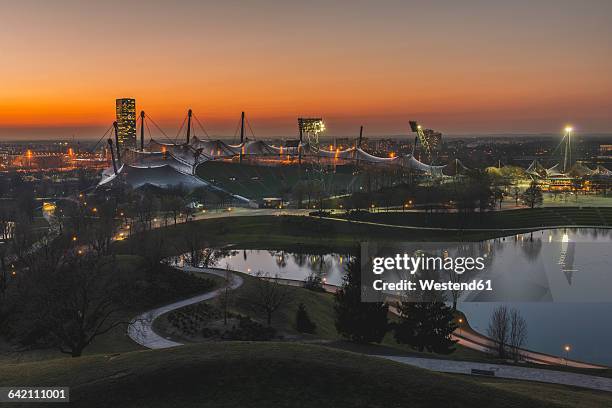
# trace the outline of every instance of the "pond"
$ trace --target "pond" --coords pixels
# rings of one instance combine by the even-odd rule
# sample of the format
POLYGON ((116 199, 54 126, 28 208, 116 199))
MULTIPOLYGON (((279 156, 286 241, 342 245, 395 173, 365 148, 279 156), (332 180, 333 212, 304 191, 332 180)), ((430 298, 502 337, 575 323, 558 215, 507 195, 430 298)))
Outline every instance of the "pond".
MULTIPOLYGON (((506 291, 503 302, 498 299, 486 299, 467 293, 461 295, 459 309, 465 313, 474 329, 486 335, 490 315, 496 307, 503 304, 520 311, 527 323, 528 333, 526 348, 554 355, 564 355, 563 347, 568 344, 572 346, 569 358, 608 365, 612 365, 612 270, 608 256, 612 253, 612 229, 559 229, 542 231, 479 242, 480 248, 488 248, 490 256, 489 272, 498 279, 504 279, 506 291)), ((332 253, 322 255, 271 250, 218 250, 206 249, 199 264, 227 268, 252 274, 261 271, 273 276, 302 281, 313 274, 317 274, 328 284, 341 285, 345 267, 349 259, 347 255, 332 253)), ((189 256, 183 255, 173 260, 179 264, 184 262, 189 256)))
MULTIPOLYGON (((321 254, 313 254, 271 250, 251 250, 247 249, 233 250, 220 250, 204 249, 199 262, 200 266, 212 266, 220 268, 225 268, 251 274, 261 272, 273 277, 277 276, 281 278, 303 281, 313 274, 318 275, 324 283, 341 286, 345 267, 350 258, 349 256, 335 253, 321 254)), ((184 254, 172 259, 171 262, 180 265, 186 262, 190 262, 190 254, 184 254)))

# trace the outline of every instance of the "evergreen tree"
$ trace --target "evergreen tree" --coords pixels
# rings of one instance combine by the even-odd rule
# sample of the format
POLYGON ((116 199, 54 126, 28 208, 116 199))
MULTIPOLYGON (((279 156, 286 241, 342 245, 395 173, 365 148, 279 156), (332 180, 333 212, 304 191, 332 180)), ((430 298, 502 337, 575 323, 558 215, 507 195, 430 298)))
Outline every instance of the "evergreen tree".
POLYGON ((528 206, 533 209, 534 207, 542 205, 543 200, 543 196, 542 191, 537 182, 534 179, 530 184, 530 185, 525 191, 523 195, 523 199, 528 206))
POLYGON ((422 352, 425 350, 432 352, 443 354, 450 354, 455 350, 454 345, 456 341, 450 339, 450 335, 457 327, 454 321, 454 317, 452 309, 443 302, 439 301, 431 301, 427 302, 401 302, 398 306, 400 314, 400 321, 394 326, 394 336, 398 343, 408 344, 413 348, 422 352))
POLYGON ((304 304, 300 303, 297 310, 296 315, 296 327, 299 332, 311 334, 315 333, 316 329, 316 325, 310 318, 304 304))
POLYGON ((339 334, 351 341, 363 343, 372 342, 380 343, 385 335, 389 328, 388 319, 388 305, 382 302, 362 302, 361 297, 361 277, 360 262, 358 258, 350 261, 347 266, 343 286, 335 293, 335 303, 334 308, 336 316, 335 325, 339 334))

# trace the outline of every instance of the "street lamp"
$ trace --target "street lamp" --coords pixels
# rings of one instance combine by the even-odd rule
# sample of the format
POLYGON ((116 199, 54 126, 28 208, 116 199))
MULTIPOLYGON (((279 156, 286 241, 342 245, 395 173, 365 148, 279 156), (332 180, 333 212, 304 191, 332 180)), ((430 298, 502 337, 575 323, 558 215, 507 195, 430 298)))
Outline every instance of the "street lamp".
POLYGON ((459 336, 462 336, 462 325, 464 321, 463 318, 460 317, 458 320, 459 336))
POLYGON ((568 361, 569 353, 571 350, 571 346, 568 344, 567 343, 564 347, 565 357, 566 366, 568 365, 568 361))

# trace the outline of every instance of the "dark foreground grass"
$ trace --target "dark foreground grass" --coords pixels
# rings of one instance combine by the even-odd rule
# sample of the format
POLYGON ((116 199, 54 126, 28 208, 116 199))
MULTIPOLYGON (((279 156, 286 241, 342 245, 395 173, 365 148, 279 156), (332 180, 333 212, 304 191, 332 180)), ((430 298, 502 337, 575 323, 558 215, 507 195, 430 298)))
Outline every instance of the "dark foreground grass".
POLYGON ((132 352, 119 355, 101 355, 4 366, 0 374, 0 386, 29 385, 43 386, 62 385, 71 387, 72 406, 85 407, 377 407, 500 407, 572 407, 578 399, 581 407, 599 407, 612 405, 612 394, 564 388, 571 400, 558 398, 559 387, 511 383, 480 384, 483 379, 439 374, 392 362, 312 345, 277 343, 241 343, 227 342, 188 346, 165 350, 132 352))

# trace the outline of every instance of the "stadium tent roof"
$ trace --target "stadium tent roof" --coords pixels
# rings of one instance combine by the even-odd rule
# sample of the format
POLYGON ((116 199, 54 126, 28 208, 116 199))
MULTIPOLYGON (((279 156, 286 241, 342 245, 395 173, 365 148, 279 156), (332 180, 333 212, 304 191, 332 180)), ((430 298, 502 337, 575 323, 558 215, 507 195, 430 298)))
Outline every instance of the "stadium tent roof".
POLYGON ((557 164, 552 167, 547 169, 546 170, 545 175, 551 177, 559 176, 563 176, 564 174, 562 170, 561 169, 561 165, 559 164, 557 164))
POLYGON ((271 156, 278 155, 278 152, 273 148, 264 142, 262 141, 253 140, 251 141, 247 141, 241 144, 233 146, 229 146, 233 149, 235 149, 237 155, 241 153, 244 155, 263 156, 271 156))
MULTIPOLYGON (((129 165, 123 165, 117 175, 113 179, 119 178, 133 188, 139 188, 145 185, 150 185, 162 188, 169 188, 181 186, 189 190, 191 190, 202 187, 210 187, 210 184, 199 178, 189 174, 185 174, 178 171, 170 165, 166 165, 154 167, 136 167, 129 165)), ((108 179, 100 182, 100 185, 105 185, 108 179)))
POLYGON ((116 182, 126 183, 132 188, 138 188, 147 185, 163 188, 172 188, 181 186, 186 189, 191 190, 202 187, 214 191, 227 194, 242 202, 248 203, 251 201, 243 197, 232 194, 194 175, 194 170, 199 163, 208 160, 208 157, 193 150, 190 146, 166 144, 158 144, 153 146, 161 147, 163 151, 144 152, 129 149, 124 152, 122 158, 125 162, 120 165, 116 175, 112 167, 105 169, 102 173, 102 178, 98 184, 98 187, 111 185, 116 182))
POLYGON ((587 176, 593 174, 593 170, 580 163, 576 162, 570 169, 567 174, 574 177, 582 177, 587 176))
POLYGON ((545 177, 548 173, 547 174, 547 169, 536 159, 530 164, 526 171, 529 174, 534 175, 538 177, 545 177))
POLYGON ((211 158, 215 158, 222 157, 220 158, 232 157, 238 155, 240 151, 228 145, 224 142, 220 140, 202 140, 194 136, 190 142, 190 145, 195 149, 201 149, 202 153, 211 158))
POLYGON ((594 171, 593 169, 592 175, 607 176, 612 176, 612 171, 608 170, 608 169, 601 165, 598 165, 594 171))
POLYGON ((468 169, 460 160, 456 159, 446 165, 442 167, 442 172, 445 176, 449 176, 452 177, 466 173, 468 169))

